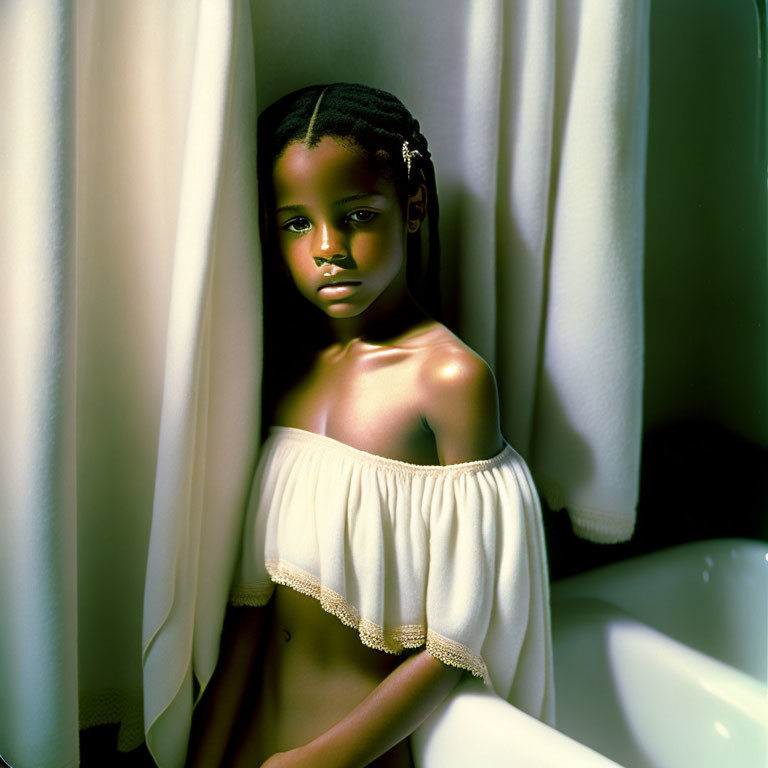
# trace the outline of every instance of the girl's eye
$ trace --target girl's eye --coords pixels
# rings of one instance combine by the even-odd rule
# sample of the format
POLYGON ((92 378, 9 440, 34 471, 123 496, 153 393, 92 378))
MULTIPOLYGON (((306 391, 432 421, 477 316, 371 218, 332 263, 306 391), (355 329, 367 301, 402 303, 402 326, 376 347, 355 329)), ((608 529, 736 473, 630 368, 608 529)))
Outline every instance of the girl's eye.
POLYGON ((369 210, 357 210, 359 211, 354 211, 349 214, 348 219, 357 224, 366 224, 371 222, 377 215, 377 213, 369 210))
POLYGON ((283 224, 281 228, 286 231, 294 233, 302 233, 308 231, 310 228, 310 223, 305 217, 296 217, 283 224))

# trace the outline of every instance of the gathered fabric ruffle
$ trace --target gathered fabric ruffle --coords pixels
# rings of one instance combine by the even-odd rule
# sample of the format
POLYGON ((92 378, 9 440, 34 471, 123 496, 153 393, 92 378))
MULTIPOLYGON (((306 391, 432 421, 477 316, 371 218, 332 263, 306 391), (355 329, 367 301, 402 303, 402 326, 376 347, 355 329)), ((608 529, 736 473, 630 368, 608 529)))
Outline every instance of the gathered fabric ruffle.
POLYGON ((323 608, 358 633, 363 644, 391 654, 422 646, 437 659, 480 677, 500 695, 533 716, 550 721, 553 714, 553 682, 547 573, 539 501, 526 463, 508 444, 493 458, 445 466, 412 464, 371 454, 325 436, 290 427, 273 427, 262 451, 245 520, 242 550, 230 599, 233 605, 265 606, 278 583, 315 598, 323 608))

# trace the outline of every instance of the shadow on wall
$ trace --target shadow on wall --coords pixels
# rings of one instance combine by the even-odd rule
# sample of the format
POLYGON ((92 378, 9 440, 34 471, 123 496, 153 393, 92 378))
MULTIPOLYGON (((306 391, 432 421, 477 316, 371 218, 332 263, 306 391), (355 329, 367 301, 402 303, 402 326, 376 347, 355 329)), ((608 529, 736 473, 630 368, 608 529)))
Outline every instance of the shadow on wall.
POLYGON ((644 409, 647 432, 677 422, 707 422, 723 427, 757 444, 768 445, 768 242, 766 236, 765 52, 760 59, 760 36, 765 4, 749 0, 667 0, 652 4, 649 137, 647 164, 645 271, 646 361, 644 409))
POLYGON ((703 422, 685 422, 646 432, 643 449, 637 524, 633 539, 626 543, 605 546, 578 539, 573 535, 566 513, 544 509, 544 518, 551 579, 563 578, 595 567, 671 546, 709 538, 746 538, 768 540, 768 447, 748 440, 720 426, 703 422))

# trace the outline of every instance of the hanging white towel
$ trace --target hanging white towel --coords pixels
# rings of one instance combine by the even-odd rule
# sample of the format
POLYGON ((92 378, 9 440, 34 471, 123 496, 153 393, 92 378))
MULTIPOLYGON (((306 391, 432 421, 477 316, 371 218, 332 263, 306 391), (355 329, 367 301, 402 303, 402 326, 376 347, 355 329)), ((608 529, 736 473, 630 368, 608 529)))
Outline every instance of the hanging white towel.
POLYGON ((638 493, 642 419, 643 344, 642 271, 648 88, 648 38, 649 2, 581 2, 580 10, 561 3, 558 34, 570 37, 556 77, 554 161, 551 195, 551 243, 544 337, 535 416, 532 463, 539 487, 552 508, 567 507, 576 534, 605 544, 631 538, 634 526, 638 493))

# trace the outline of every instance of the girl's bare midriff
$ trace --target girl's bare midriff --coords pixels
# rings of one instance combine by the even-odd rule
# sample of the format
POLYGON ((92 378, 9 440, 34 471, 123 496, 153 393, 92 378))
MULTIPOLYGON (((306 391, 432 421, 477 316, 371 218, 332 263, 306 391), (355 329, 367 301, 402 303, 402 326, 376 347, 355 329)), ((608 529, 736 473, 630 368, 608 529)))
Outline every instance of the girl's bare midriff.
MULTIPOLYGON (((317 601, 290 588, 277 585, 273 596, 271 626, 261 675, 256 675, 253 682, 261 688, 257 695, 248 696, 254 703, 248 712, 241 712, 241 728, 234 735, 231 768, 255 768, 271 755, 309 742, 327 730, 351 711, 405 658, 369 648, 362 644, 357 631, 342 624, 338 618, 324 611, 317 601)), ((412 766, 408 742, 404 740, 370 765, 382 768, 408 768, 412 766)))

